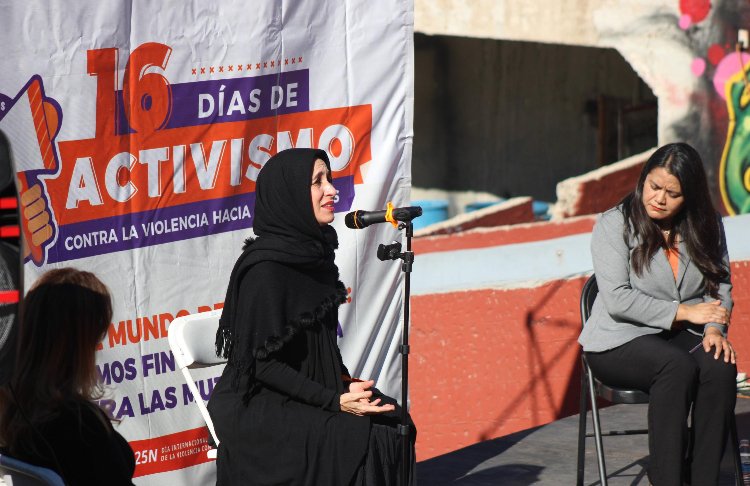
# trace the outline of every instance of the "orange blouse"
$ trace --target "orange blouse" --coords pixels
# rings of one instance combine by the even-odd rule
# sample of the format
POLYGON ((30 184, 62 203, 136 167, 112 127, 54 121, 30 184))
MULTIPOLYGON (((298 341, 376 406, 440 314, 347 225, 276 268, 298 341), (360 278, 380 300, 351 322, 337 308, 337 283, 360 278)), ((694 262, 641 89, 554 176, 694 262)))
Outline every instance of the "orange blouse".
POLYGON ((671 266, 675 280, 677 279, 678 272, 679 256, 679 251, 677 246, 669 249, 664 250, 671 266))

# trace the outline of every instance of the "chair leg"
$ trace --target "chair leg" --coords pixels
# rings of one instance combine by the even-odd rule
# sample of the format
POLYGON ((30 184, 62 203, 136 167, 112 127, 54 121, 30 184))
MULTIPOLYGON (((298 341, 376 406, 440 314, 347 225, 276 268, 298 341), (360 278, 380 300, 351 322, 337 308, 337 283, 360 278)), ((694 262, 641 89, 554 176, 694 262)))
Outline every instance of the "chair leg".
POLYGON ((594 425, 595 441, 596 446, 600 480, 602 486, 608 486, 605 461, 603 450, 601 429, 599 419, 598 407, 596 403, 596 396, 593 377, 589 372, 588 375, 588 379, 589 395, 591 403, 592 417, 594 425))
POLYGON ((577 475, 576 486, 583 486, 585 459, 585 445, 587 422, 587 404, 586 406, 587 397, 586 366, 582 359, 581 379, 580 402, 579 424, 578 447, 577 475))
POLYGON ((736 483, 736 486, 744 486, 744 480, 741 459, 739 449, 739 445, 735 414, 732 412, 730 420, 731 422, 729 427, 730 431, 730 447, 732 447, 732 454, 734 459, 736 483))

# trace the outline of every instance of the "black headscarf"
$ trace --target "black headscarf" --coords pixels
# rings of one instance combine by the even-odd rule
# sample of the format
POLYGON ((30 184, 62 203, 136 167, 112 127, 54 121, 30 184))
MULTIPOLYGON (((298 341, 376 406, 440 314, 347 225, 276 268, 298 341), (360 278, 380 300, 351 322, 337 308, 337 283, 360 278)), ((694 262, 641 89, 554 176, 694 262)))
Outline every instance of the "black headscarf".
POLYGON ((312 268, 328 267, 328 272, 333 270, 334 249, 338 247, 337 235, 334 229, 328 225, 320 226, 316 220, 311 200, 310 190, 312 173, 315 161, 320 158, 330 171, 330 162, 325 151, 314 149, 288 149, 277 154, 268 161, 260 172, 256 185, 256 196, 253 229, 258 238, 246 240, 246 249, 251 245, 255 254, 253 259, 258 261, 269 260, 312 268))
POLYGON ((338 269, 334 262, 334 250, 338 245, 335 229, 328 225, 320 226, 315 217, 310 190, 315 160, 322 159, 330 171, 330 162, 325 151, 313 149, 290 149, 280 152, 271 158, 261 170, 256 183, 256 198, 253 228, 257 238, 247 240, 242 254, 237 261, 231 275, 216 341, 217 354, 226 358, 236 369, 235 383, 242 373, 250 377, 247 398, 252 394, 255 359, 266 359, 281 348, 303 329, 318 325, 327 314, 346 299, 346 291, 342 283, 338 281, 338 269), (276 262, 303 274, 307 278, 288 278, 280 282, 279 272, 272 273, 261 262, 276 262), (255 268, 251 275, 252 281, 242 282, 251 268, 255 268))

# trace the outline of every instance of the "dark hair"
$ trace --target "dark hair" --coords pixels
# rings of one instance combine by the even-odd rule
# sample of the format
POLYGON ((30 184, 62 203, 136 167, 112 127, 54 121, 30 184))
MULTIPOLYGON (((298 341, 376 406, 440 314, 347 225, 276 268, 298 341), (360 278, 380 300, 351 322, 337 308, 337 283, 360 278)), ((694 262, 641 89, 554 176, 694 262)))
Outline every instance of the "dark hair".
POLYGON ((63 268, 50 271, 41 276, 26 295, 22 303, 15 365, 9 385, 0 391, 0 442, 11 450, 34 448, 33 439, 34 426, 52 417, 64 407, 87 402, 101 395, 95 361, 96 347, 105 335, 112 317, 111 297, 107 288, 94 274, 70 268, 63 268))
POLYGON ((623 199, 622 204, 625 221, 624 236, 626 243, 633 237, 636 241, 632 256, 633 267, 638 276, 649 267, 650 260, 659 249, 674 245, 676 233, 680 235, 684 242, 688 254, 705 278, 707 289, 712 296, 717 297, 718 283, 728 278, 729 272, 723 261, 723 253, 724 243, 719 216, 713 206, 709 192, 707 180, 701 157, 695 149, 686 143, 671 143, 661 147, 654 152, 643 167, 634 191, 623 199), (673 230, 670 234, 668 243, 664 241, 659 226, 647 215, 642 201, 644 184, 647 176, 654 168, 663 168, 679 180, 683 197, 683 205, 672 221, 673 230))

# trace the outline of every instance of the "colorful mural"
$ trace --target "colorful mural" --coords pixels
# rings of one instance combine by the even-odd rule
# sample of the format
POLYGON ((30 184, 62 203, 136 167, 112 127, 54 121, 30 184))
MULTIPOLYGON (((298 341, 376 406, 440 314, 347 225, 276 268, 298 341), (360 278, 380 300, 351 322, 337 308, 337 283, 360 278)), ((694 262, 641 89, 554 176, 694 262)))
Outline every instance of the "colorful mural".
MULTIPOLYGON (((715 142, 702 151, 707 157, 706 164, 713 167, 714 155, 718 147, 723 145, 718 174, 719 190, 724 211, 730 215, 750 213, 750 111, 748 107, 750 100, 750 83, 747 78, 750 67, 750 54, 746 52, 749 46, 738 43, 740 29, 750 26, 743 23, 743 7, 735 2, 717 2, 713 5, 709 0, 679 0, 680 16, 678 22, 679 27, 686 31, 689 43, 697 55, 691 62, 692 74, 704 81, 705 95, 693 97, 698 109, 704 109, 711 119, 710 128, 715 142), (721 139, 722 127, 726 127, 725 136, 721 139), (716 39, 722 42, 706 42, 706 39, 716 39)), ((705 130, 704 126, 693 126, 694 130, 705 130)))
POLYGON ((726 83, 726 99, 729 116, 729 126, 727 138, 720 165, 720 186, 723 203, 729 214, 739 214, 750 213, 750 111, 747 106, 750 102, 750 86, 748 82, 747 72, 750 68, 750 63, 747 68, 733 76, 726 83))

